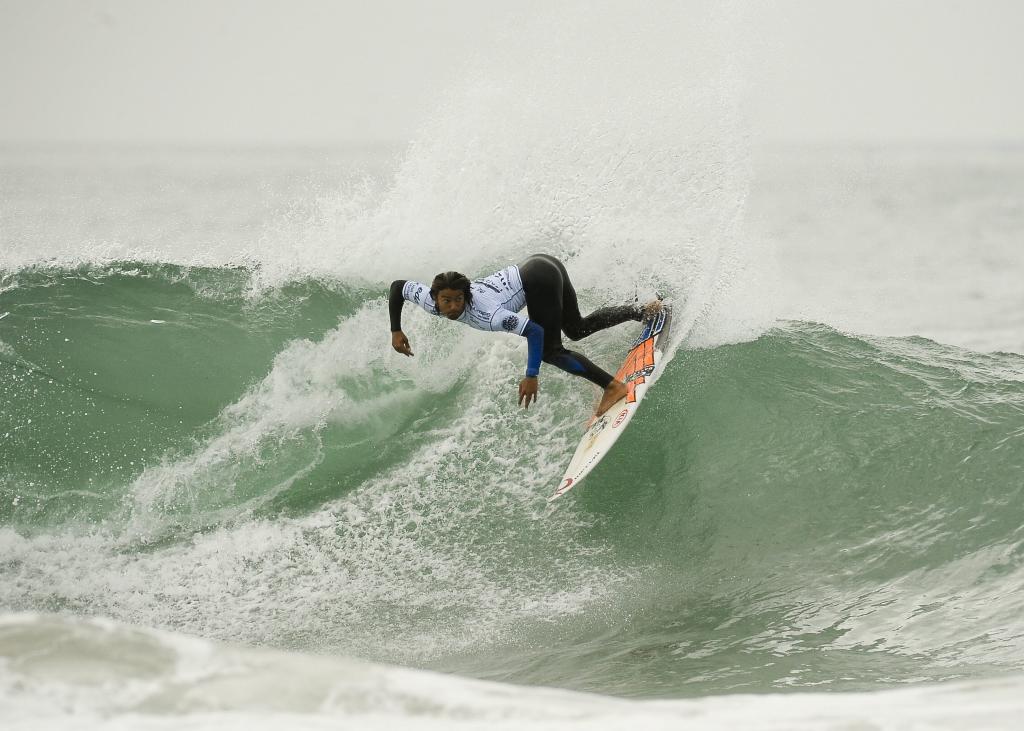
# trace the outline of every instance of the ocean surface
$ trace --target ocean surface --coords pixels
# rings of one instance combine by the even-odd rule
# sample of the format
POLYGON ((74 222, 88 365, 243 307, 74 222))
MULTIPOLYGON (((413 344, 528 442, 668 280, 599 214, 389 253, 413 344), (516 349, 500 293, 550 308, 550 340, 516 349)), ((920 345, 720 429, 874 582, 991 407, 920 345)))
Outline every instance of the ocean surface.
MULTIPOLYGON (((563 56, 554 68, 507 46, 447 97, 411 144, 290 148, 38 144, 0 147, 0 715, 4 728, 610 728, 783 729, 1018 728, 1024 695, 1024 148, 988 145, 753 145, 721 43, 701 43, 648 74, 649 54, 609 41, 598 58, 584 53, 592 35, 550 39, 563 56), (568 497, 548 505, 598 394, 589 383, 542 368, 540 401, 526 413, 515 406, 526 341, 464 329, 407 307, 404 321, 416 358, 390 351, 385 291, 393 278, 429 279, 443 269, 481 276, 539 251, 564 259, 585 309, 664 293, 677 308, 669 364, 613 453, 568 497)), ((636 332, 625 324, 576 345, 612 371, 636 332)), ((673 33, 644 28, 649 43, 669 45, 673 33)), ((693 33, 728 38, 711 19, 693 33)))

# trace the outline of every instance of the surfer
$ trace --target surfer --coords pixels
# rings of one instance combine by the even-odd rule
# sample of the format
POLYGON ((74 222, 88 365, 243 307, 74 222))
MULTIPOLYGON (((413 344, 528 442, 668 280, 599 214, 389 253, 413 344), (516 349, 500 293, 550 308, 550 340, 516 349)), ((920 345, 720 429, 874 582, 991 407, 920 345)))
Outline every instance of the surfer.
POLYGON ((480 330, 515 333, 528 339, 528 351, 526 373, 519 386, 519 404, 526 408, 538 398, 538 377, 541 360, 568 373, 585 378, 604 390, 595 414, 600 415, 627 394, 627 387, 579 353, 564 348, 561 337, 562 331, 574 342, 593 333, 627 321, 642 321, 660 310, 662 304, 657 299, 645 306, 627 305, 601 308, 586 317, 581 317, 576 294, 564 265, 552 256, 540 254, 530 257, 523 264, 510 266, 482 279, 471 282, 466 276, 454 271, 439 273, 429 285, 409 280, 395 280, 390 287, 389 308, 393 349, 407 356, 413 356, 409 341, 401 327, 401 311, 406 300, 418 305, 431 314, 458 321, 480 330), (524 306, 529 317, 518 314, 524 306))

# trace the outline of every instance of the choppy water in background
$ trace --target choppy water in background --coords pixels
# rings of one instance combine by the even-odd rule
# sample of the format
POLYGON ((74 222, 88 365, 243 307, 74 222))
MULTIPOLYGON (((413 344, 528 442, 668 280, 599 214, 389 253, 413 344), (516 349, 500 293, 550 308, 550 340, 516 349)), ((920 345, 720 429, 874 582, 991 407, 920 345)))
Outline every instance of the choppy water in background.
MULTIPOLYGON (((549 55, 503 44, 446 99, 413 145, 390 148, 268 149, 29 147, 0 151, 0 710, 24 728, 75 723, 104 728, 272 724, 316 728, 343 717, 364 726, 621 728, 625 723, 703 728, 1010 727, 1021 711, 1024 479, 1024 252, 1024 150, 976 148, 750 148, 738 106, 731 19, 711 12, 678 51, 674 30, 603 16, 573 34, 535 31, 549 55), (545 370, 541 403, 524 415, 514 404, 525 348, 520 339, 489 336, 406 312, 415 360, 389 352, 383 292, 393 277, 428 278, 440 268, 483 274, 539 250, 564 257, 586 307, 665 292, 677 303, 674 356, 633 426, 584 487, 549 511, 547 503, 596 396, 587 384, 545 370), (637 274, 610 279, 631 262, 637 274)), ((624 327, 592 336, 580 347, 610 368, 632 334, 624 327)))
POLYGON ((1020 233, 1024 215, 1024 145, 979 145, 918 146, 905 144, 819 147, 775 147, 759 153, 757 182, 750 200, 749 227, 774 241, 780 266, 779 282, 785 317, 828 322, 837 327, 876 334, 919 335, 981 351, 1004 350, 1024 353, 1024 287, 1020 286, 1024 254, 1020 233))

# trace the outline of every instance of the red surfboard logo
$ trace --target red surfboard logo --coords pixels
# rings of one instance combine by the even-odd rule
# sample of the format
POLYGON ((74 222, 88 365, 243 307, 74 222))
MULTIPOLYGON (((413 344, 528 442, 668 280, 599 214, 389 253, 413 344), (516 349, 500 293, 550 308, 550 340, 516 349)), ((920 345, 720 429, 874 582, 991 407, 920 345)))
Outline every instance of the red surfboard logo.
POLYGON ((616 428, 622 424, 628 415, 628 409, 623 409, 617 416, 612 425, 612 428, 616 428))

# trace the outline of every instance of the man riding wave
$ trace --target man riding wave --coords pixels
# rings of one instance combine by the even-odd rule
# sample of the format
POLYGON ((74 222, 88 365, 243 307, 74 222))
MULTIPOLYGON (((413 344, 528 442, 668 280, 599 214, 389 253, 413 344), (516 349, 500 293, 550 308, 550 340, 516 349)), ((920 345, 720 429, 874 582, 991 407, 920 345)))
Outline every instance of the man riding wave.
POLYGON ((561 337, 563 331, 573 342, 626 321, 642 321, 658 312, 662 306, 658 299, 644 306, 626 305, 601 308, 586 317, 581 317, 576 294, 564 265, 552 256, 538 253, 519 265, 510 266, 480 280, 472 281, 460 273, 451 271, 438 274, 429 285, 409 280, 395 280, 390 287, 389 306, 393 349, 400 353, 413 356, 409 341, 401 327, 401 312, 405 301, 414 302, 430 314, 458 321, 480 330, 518 334, 528 340, 527 368, 519 387, 519 404, 526 408, 538 398, 540 362, 549 363, 568 373, 585 378, 604 390, 595 414, 601 415, 627 394, 627 387, 579 353, 564 348, 561 337), (518 314, 525 306, 528 317, 518 314))

